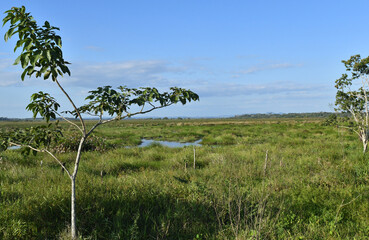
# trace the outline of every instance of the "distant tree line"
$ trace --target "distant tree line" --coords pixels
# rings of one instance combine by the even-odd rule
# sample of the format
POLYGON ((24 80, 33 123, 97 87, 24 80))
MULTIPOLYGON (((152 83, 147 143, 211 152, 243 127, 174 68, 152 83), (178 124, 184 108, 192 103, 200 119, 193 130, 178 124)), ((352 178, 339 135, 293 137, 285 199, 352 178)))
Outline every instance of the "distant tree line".
POLYGON ((313 112, 311 113, 263 113, 249 114, 237 115, 233 118, 240 119, 247 119, 276 118, 326 118, 332 115, 333 115, 337 114, 333 112, 313 112))
POLYGON ((21 121, 21 119, 14 118, 0 117, 0 121, 21 121))
POLYGON ((14 118, 0 117, 0 122, 9 121, 13 122, 18 121, 39 121, 42 119, 33 119, 27 118, 23 119, 19 118, 14 118))

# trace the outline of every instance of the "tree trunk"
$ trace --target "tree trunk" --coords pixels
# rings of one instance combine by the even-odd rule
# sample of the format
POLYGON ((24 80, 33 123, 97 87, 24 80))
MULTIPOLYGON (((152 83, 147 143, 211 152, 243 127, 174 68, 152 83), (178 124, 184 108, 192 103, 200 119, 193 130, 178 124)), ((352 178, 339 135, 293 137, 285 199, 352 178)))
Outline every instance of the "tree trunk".
POLYGON ((75 193, 75 177, 72 177, 71 180, 71 238, 74 239, 72 240, 77 239, 76 225, 76 221, 75 204, 75 198, 76 200, 75 193))
POLYGON ((77 233, 76 220, 75 203, 76 197, 75 192, 76 194, 75 187, 75 182, 79 167, 79 165, 82 149, 83 144, 87 136, 83 136, 80 142, 78 149, 75 163, 73 175, 72 173, 71 178, 71 236, 73 240, 77 239, 77 233))
POLYGON ((367 141, 363 141, 363 153, 365 154, 367 150, 368 141, 367 143, 367 141))

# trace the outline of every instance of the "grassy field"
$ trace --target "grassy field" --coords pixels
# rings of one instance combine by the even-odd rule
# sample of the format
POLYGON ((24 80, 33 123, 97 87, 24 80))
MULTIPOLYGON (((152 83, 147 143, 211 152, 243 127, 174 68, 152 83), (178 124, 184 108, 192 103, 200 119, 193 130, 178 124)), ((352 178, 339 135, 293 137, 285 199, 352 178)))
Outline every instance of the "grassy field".
MULTIPOLYGON (((129 120, 103 126, 96 131, 96 138, 102 140, 105 150, 84 152, 77 181, 77 226, 81 239, 367 239, 369 235, 369 156, 363 155, 360 143, 355 135, 345 130, 323 125, 323 119, 261 119, 256 120, 224 119, 203 119, 198 120, 129 120), (191 142, 202 139, 203 147, 196 147, 196 169, 193 169, 194 147, 172 148, 155 145, 143 148, 131 147, 139 144, 141 138, 186 142, 191 142)), ((23 156, 19 150, 8 150, 0 154, 0 239, 67 239, 70 214, 70 182, 56 162, 46 155, 23 156)), ((74 152, 58 154, 68 167, 72 167, 74 152)), ((15 126, 26 126, 39 123, 19 123, 0 122, 0 128, 15 126)))

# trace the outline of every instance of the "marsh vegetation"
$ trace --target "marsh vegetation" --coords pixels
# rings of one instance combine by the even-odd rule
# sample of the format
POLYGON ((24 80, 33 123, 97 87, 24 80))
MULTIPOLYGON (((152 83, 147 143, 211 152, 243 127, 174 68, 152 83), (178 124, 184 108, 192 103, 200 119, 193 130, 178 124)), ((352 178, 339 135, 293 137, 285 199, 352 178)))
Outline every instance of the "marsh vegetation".
MULTIPOLYGON (((100 127, 92 139, 91 146, 104 146, 103 150, 93 147, 84 150, 78 182, 77 195, 78 228, 80 239, 327 239, 363 239, 369 235, 368 200, 369 165, 367 155, 362 154, 360 142, 348 130, 324 125, 322 120, 286 119, 230 120, 213 119, 209 120, 128 120, 100 127), (193 159, 193 147, 171 148, 156 144, 141 148, 125 148, 140 144, 142 138, 168 141, 191 142, 202 139, 202 147, 196 147, 196 169, 191 168, 193 159)), ((1 152, 0 169, 0 239, 67 239, 69 235, 67 226, 70 218, 70 198, 69 179, 58 164, 46 155, 23 155, 21 149, 1 152)), ((72 147, 55 153, 68 167, 72 167, 74 151, 72 147)), ((1 128, 18 127, 41 124, 40 122, 16 123, 0 122, 1 128)))

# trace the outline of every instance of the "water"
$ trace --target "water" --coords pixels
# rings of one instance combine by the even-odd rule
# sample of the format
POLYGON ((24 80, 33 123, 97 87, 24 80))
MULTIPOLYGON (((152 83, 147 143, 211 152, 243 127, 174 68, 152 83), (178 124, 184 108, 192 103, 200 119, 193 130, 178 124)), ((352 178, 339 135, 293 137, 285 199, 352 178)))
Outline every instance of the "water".
MULTIPOLYGON (((173 148, 178 148, 188 146, 202 146, 200 143, 202 139, 198 140, 194 142, 188 142, 184 143, 172 141, 160 141, 148 139, 141 139, 141 144, 136 147, 146 147, 154 143, 157 143, 161 145, 173 148)), ((13 150, 21 148, 18 146, 12 146, 7 148, 10 150, 13 150)), ((132 147, 127 147, 130 148, 132 147)))
POLYGON ((198 140, 194 142, 188 142, 184 143, 172 141, 160 141, 148 139, 141 139, 141 144, 137 146, 140 147, 145 147, 151 145, 149 144, 157 143, 162 145, 165 146, 173 148, 183 147, 188 146, 202 146, 200 143, 202 139, 198 140))
POLYGON ((18 146, 12 146, 7 148, 10 150, 20 149, 22 147, 18 146))

